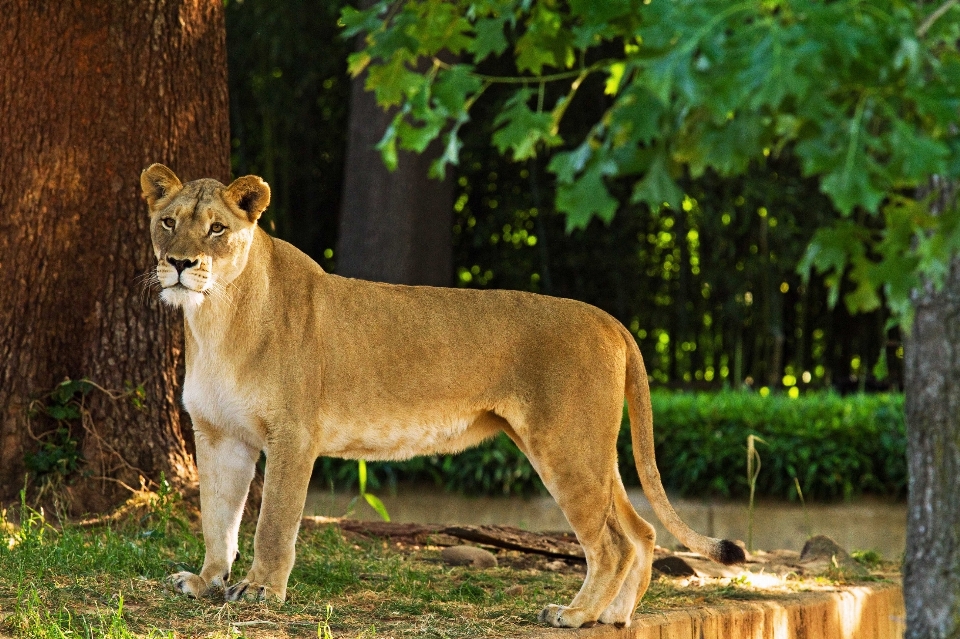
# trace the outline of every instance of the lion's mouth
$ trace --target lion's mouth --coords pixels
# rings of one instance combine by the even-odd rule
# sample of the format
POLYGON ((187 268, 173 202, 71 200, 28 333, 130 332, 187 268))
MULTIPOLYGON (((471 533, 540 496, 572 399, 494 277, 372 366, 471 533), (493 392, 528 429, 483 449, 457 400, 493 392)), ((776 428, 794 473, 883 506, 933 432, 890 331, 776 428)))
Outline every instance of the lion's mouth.
POLYGON ((168 286, 164 287, 160 294, 161 301, 173 306, 187 308, 200 306, 206 297, 206 294, 202 291, 197 291, 179 281, 168 286))

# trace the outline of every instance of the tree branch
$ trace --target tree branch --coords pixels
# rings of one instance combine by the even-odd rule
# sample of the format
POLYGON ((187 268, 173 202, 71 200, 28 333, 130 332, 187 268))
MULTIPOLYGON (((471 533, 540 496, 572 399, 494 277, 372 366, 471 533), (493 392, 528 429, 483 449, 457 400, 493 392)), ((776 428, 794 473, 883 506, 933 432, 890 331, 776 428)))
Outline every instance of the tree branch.
POLYGON ((924 20, 924 21, 918 28, 916 32, 917 37, 921 38, 925 36, 927 32, 938 19, 943 16, 946 12, 960 1, 960 0, 947 0, 924 20))

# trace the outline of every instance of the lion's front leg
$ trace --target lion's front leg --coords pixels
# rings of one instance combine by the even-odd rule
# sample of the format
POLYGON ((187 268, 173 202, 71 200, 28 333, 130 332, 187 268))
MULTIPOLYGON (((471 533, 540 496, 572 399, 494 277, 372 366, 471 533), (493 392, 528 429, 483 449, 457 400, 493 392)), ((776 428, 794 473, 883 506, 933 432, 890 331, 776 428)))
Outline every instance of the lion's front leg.
POLYGON ((238 600, 243 598, 285 600, 287 583, 295 558, 295 544, 315 458, 303 451, 307 446, 299 447, 293 442, 284 442, 284 446, 268 449, 262 501, 255 538, 253 564, 246 577, 226 590, 226 600, 238 600))
POLYGON ((259 450, 239 440, 223 437, 210 436, 201 421, 195 419, 197 460, 200 477, 201 516, 205 550, 204 563, 199 575, 184 571, 171 575, 169 579, 174 589, 190 596, 197 597, 214 587, 225 588, 229 578, 232 564, 236 557, 238 546, 238 533, 247 494, 254 474, 259 450))

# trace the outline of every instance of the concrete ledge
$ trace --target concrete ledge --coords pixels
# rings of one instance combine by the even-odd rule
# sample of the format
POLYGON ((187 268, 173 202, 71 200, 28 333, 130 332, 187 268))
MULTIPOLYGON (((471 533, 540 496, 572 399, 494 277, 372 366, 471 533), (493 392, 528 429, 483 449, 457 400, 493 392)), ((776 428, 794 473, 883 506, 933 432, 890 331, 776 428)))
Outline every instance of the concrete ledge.
POLYGON ((528 634, 530 639, 901 639, 905 629, 905 614, 901 586, 894 584, 850 586, 831 592, 800 593, 781 596, 774 600, 733 602, 721 605, 693 607, 661 613, 642 614, 634 617, 631 627, 621 629, 602 625, 579 630, 545 629, 528 634))

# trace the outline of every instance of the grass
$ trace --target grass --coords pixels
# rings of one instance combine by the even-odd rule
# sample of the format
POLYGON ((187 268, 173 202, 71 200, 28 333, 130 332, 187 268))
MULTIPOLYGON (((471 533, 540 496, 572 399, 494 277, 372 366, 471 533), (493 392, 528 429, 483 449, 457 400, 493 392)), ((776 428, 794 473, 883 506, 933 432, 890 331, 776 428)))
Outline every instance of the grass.
MULTIPOLYGON (((211 637, 490 637, 517 636, 537 630, 536 615, 546 602, 567 603, 581 587, 583 566, 569 566, 559 571, 544 569, 548 560, 515 552, 500 552, 500 567, 484 570, 446 566, 439 559, 439 547, 403 546, 380 540, 350 539, 332 526, 301 530, 296 563, 285 604, 225 603, 219 593, 196 600, 173 594, 163 586, 165 576, 182 569, 197 571, 204 555, 197 525, 174 494, 140 496, 140 503, 106 525, 54 527, 42 514, 22 505, 17 528, 0 521, 0 636, 48 638, 211 637)), ((736 600, 777 597, 742 582, 699 584, 661 577, 653 582, 639 609, 643 612, 736 600)), ((246 570, 252 557, 253 526, 245 524, 241 533, 241 558, 235 566, 235 578, 246 570)))

